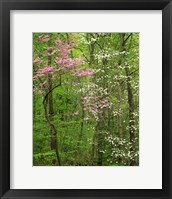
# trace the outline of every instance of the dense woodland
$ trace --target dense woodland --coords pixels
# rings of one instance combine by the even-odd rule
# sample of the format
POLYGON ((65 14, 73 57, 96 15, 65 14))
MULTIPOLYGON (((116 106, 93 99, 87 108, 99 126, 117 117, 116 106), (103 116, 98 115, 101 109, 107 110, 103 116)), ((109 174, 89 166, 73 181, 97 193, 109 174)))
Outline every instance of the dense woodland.
POLYGON ((33 166, 135 166, 139 165, 139 33, 33 33, 33 166))

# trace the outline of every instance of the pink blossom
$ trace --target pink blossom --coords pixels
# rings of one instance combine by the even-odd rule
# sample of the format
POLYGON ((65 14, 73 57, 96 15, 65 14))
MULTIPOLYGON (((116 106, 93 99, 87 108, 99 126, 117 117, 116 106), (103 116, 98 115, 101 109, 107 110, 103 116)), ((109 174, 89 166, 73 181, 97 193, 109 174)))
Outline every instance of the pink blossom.
POLYGON ((105 104, 100 104, 100 108, 108 107, 109 105, 109 103, 105 104))
POLYGON ((47 82, 48 81, 46 81, 43 82, 39 84, 42 88, 47 82))
POLYGON ((105 108, 110 106, 110 101, 107 99, 106 98, 102 99, 104 97, 100 95, 100 96, 97 95, 98 93, 92 90, 90 90, 87 94, 86 96, 82 97, 83 102, 84 106, 84 110, 87 111, 88 111, 94 115, 96 118, 98 115, 98 113, 102 113, 104 107, 105 108))
POLYGON ((76 61, 76 65, 80 65, 84 60, 84 58, 78 58, 76 61))
POLYGON ((44 93, 40 90, 35 88, 34 87, 33 92, 40 94, 44 93))
POLYGON ((62 46, 62 41, 59 39, 54 42, 60 47, 62 46))
POLYGON ((74 42, 74 38, 73 37, 69 39, 69 43, 73 43, 74 42))
POLYGON ((39 78, 43 76, 44 76, 44 74, 38 73, 32 78, 35 79, 39 78))
POLYGON ((47 35, 42 35, 38 37, 38 42, 42 43, 40 42, 46 42, 50 40, 50 37, 47 35))
POLYGON ((72 48, 71 47, 70 45, 66 44, 65 48, 68 49, 72 48))
POLYGON ((43 74, 47 74, 52 73, 53 69, 52 67, 48 66, 44 68, 43 68, 42 72, 43 74))
POLYGON ((55 54, 58 50, 55 50, 51 52, 48 52, 48 56, 51 56, 55 54))
POLYGON ((74 75, 82 77, 88 76, 92 77, 94 73, 92 69, 89 68, 85 70, 77 69, 78 70, 74 71, 74 75))
POLYGON ((83 59, 81 59, 81 58, 76 60, 66 57, 65 58, 65 54, 64 56, 59 57, 61 58, 55 57, 55 59, 54 59, 57 64, 61 67, 66 67, 67 69, 71 69, 81 64, 81 63, 83 59))
POLYGON ((32 62, 35 63, 42 63, 44 61, 42 60, 38 57, 32 62))
MULTIPOLYGON (((69 50, 74 46, 73 41, 74 43, 74 39, 72 37, 71 40, 70 38, 66 44, 62 44, 64 43, 59 39, 54 42, 58 45, 59 49, 58 52, 59 50, 60 57, 55 57, 55 62, 61 67, 63 67, 67 69, 71 69, 73 68, 80 65, 84 59, 82 58, 74 59, 70 58, 70 52, 69 50)), ((78 76, 83 76, 80 74, 78 74, 78 76)), ((69 72, 73 72, 74 71, 70 70, 69 72)))

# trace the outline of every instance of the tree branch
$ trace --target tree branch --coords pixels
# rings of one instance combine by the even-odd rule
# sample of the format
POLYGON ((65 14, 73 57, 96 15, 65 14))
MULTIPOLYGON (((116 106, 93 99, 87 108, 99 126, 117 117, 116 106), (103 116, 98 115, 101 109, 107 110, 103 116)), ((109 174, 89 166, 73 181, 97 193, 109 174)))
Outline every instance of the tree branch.
POLYGON ((61 81, 59 84, 55 86, 46 94, 44 98, 43 103, 44 104, 49 94, 56 88, 60 86, 61 86, 61 81))
POLYGON ((128 39, 132 36, 132 32, 131 34, 129 34, 127 38, 124 40, 124 45, 126 43, 128 39))
POLYGON ((87 61, 89 62, 89 60, 86 56, 81 48, 77 47, 72 47, 79 50, 80 50, 87 61))

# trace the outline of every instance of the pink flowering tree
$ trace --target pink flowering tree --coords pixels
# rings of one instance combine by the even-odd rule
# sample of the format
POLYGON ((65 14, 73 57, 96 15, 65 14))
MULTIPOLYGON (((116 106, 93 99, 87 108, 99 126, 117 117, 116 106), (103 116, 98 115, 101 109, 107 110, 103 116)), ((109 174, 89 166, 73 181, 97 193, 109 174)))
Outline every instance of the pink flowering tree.
POLYGON ((67 74, 74 78, 74 80, 81 81, 77 78, 93 78, 94 73, 93 69, 89 68, 83 64, 84 58, 81 57, 77 58, 72 58, 71 53, 72 49, 76 46, 74 39, 72 38, 65 42, 59 39, 55 40, 55 44, 51 42, 51 35, 42 35, 38 37, 38 42, 43 43, 45 42, 49 44, 44 53, 41 59, 38 55, 33 59, 34 71, 34 77, 33 75, 34 86, 33 91, 39 94, 43 94, 43 104, 45 112, 45 117, 47 121, 50 126, 51 146, 51 150, 55 150, 57 157, 56 164, 60 166, 61 164, 61 160, 59 150, 59 146, 57 138, 58 128, 53 121, 54 110, 53 103, 53 91, 57 88, 61 86, 63 81, 63 76, 67 74), (53 80, 58 83, 54 86, 53 80))

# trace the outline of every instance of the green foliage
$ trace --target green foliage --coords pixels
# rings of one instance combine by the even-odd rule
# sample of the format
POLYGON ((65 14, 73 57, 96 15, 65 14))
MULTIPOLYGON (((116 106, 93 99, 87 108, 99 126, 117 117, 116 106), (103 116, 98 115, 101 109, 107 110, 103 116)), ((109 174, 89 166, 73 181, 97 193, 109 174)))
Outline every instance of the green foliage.
POLYGON ((53 166, 54 162, 54 161, 56 158, 56 153, 52 151, 51 152, 43 153, 38 153, 33 155, 33 165, 36 166, 46 166, 44 165, 49 166, 53 166))
POLYGON ((34 62, 33 67, 33 84, 34 88, 33 99, 33 166, 56 166, 60 165, 65 166, 139 166, 139 33, 33 33, 33 60, 40 59, 40 62, 34 62), (75 44, 68 50, 68 55, 70 59, 75 61, 83 57, 84 61, 79 65, 72 69, 67 69, 59 70, 60 66, 55 60, 55 58, 61 59, 60 48, 55 41, 60 40, 64 45, 69 44, 72 38, 75 44), (80 70, 90 69, 94 71, 93 78, 88 75, 83 77, 75 75, 78 66, 80 70), (53 67, 53 72, 37 76, 46 66, 53 67), (39 41, 44 36, 50 39, 46 41, 39 41), (50 55, 47 55, 51 50, 55 52, 50 55), (60 161, 58 159, 59 155, 60 161))

